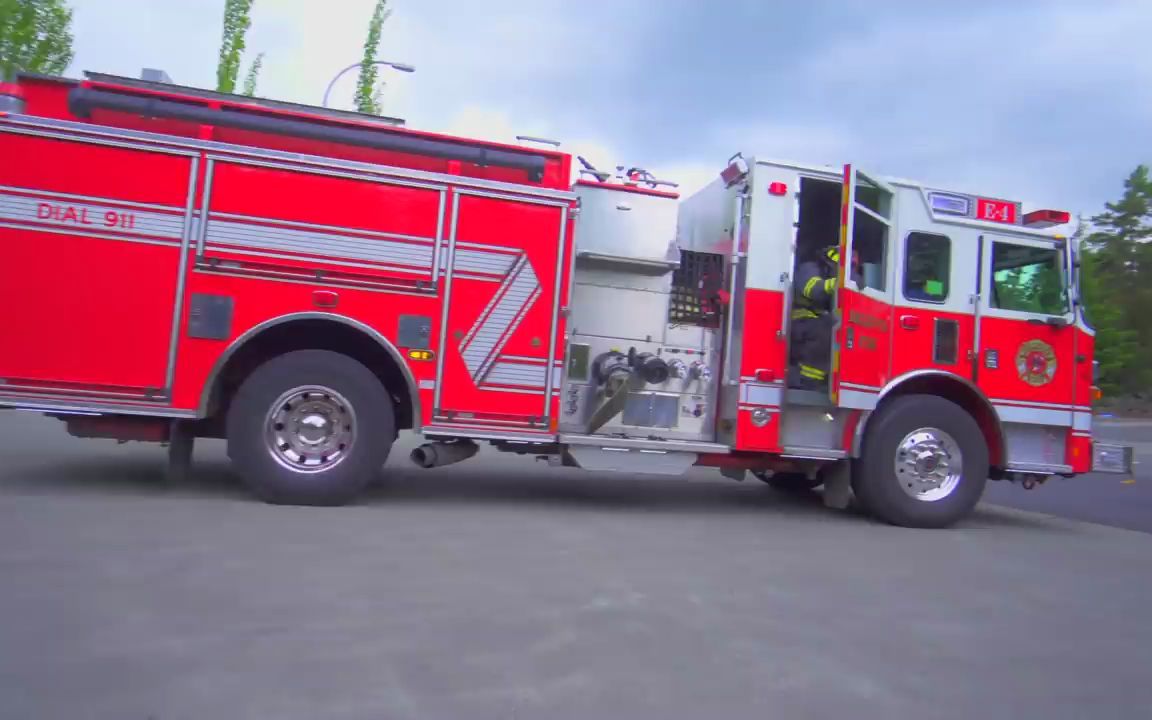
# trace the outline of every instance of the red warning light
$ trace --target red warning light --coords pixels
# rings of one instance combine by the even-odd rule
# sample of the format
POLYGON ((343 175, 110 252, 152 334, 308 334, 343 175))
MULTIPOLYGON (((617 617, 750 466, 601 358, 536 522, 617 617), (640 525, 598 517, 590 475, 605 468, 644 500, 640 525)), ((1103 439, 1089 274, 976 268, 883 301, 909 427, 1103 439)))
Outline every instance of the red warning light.
POLYGON ((1046 228, 1069 223, 1071 218, 1069 212, 1063 211, 1045 209, 1030 212, 1024 215, 1023 220, 1024 225, 1031 228, 1046 228))
POLYGON ((772 182, 768 187, 769 194, 776 196, 782 196, 786 195, 788 189, 786 184, 782 182, 772 182))

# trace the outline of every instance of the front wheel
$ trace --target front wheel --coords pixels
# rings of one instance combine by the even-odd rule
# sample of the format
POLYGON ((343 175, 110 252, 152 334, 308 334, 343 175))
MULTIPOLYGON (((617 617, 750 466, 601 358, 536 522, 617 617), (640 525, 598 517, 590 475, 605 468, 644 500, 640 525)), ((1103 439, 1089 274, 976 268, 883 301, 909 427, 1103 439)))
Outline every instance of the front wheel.
POLYGON ((864 508, 875 517, 891 524, 909 527, 935 528, 949 526, 969 514, 981 497, 989 474, 988 449, 981 430, 970 414, 957 405, 941 397, 928 395, 909 395, 894 399, 868 425, 862 455, 853 472, 853 489, 864 508))
POLYGON ((376 376, 364 366, 346 355, 323 350, 300 350, 276 357, 257 368, 240 387, 231 403, 227 420, 228 453, 250 490, 268 503, 306 505, 340 505, 351 501, 366 487, 386 461, 395 434, 395 421, 391 398, 376 376))

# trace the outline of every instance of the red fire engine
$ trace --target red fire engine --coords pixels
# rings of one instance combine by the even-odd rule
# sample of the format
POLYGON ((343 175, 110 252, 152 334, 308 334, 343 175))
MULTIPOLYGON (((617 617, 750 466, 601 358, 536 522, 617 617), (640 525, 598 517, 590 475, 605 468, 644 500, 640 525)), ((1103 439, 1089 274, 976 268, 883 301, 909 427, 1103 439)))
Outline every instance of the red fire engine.
POLYGON ((1018 203, 882 179, 851 166, 835 169, 735 155, 708 186, 686 199, 642 169, 601 172, 586 162, 575 185, 567 153, 413 131, 385 119, 90 73, 82 80, 23 75, 0 94, 0 405, 58 416, 76 436, 168 442, 171 470, 186 468, 194 437, 225 438, 232 461, 256 496, 275 503, 340 504, 354 499, 384 463, 399 430, 412 429, 429 440, 412 457, 426 468, 469 458, 481 443, 586 469, 675 474, 701 464, 742 480, 749 472, 780 489, 823 487, 827 504, 844 508, 852 496, 868 513, 894 524, 943 527, 972 510, 989 477, 1035 484, 1053 476, 1130 471, 1131 450, 1092 441, 1093 336, 1077 301, 1077 245, 1045 228, 1068 221, 1066 212, 1024 212, 1018 203), (796 265, 830 245, 840 246, 830 376, 823 389, 789 388, 789 332, 796 265))

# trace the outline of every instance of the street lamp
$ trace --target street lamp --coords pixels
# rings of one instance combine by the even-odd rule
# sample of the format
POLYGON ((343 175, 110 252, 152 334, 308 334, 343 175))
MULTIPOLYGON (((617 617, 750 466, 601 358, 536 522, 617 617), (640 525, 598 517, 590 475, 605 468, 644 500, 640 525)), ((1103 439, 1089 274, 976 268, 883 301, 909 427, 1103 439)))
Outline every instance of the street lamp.
MULTIPOLYGON (((326 89, 323 97, 322 106, 327 107, 330 93, 336 82, 346 73, 353 69, 362 66, 360 61, 342 69, 331 80, 326 89)), ((370 64, 389 67, 400 72, 411 73, 415 71, 414 66, 404 63, 385 61, 374 61, 370 64)))

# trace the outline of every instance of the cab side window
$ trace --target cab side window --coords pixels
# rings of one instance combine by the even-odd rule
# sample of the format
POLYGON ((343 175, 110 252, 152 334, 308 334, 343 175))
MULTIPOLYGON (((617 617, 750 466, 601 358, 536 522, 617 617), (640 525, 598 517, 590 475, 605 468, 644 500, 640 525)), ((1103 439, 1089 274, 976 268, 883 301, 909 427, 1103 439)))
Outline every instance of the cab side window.
POLYGON ((1025 246, 1004 242, 993 242, 991 302, 992 307, 1006 310, 1049 315, 1060 315, 1068 311, 1065 265, 1062 252, 1058 249, 1025 246))
POLYGON ((903 294, 906 299, 919 302, 942 303, 946 301, 949 294, 951 242, 947 236, 920 232, 911 232, 907 237, 905 243, 905 263, 903 277, 903 294))

